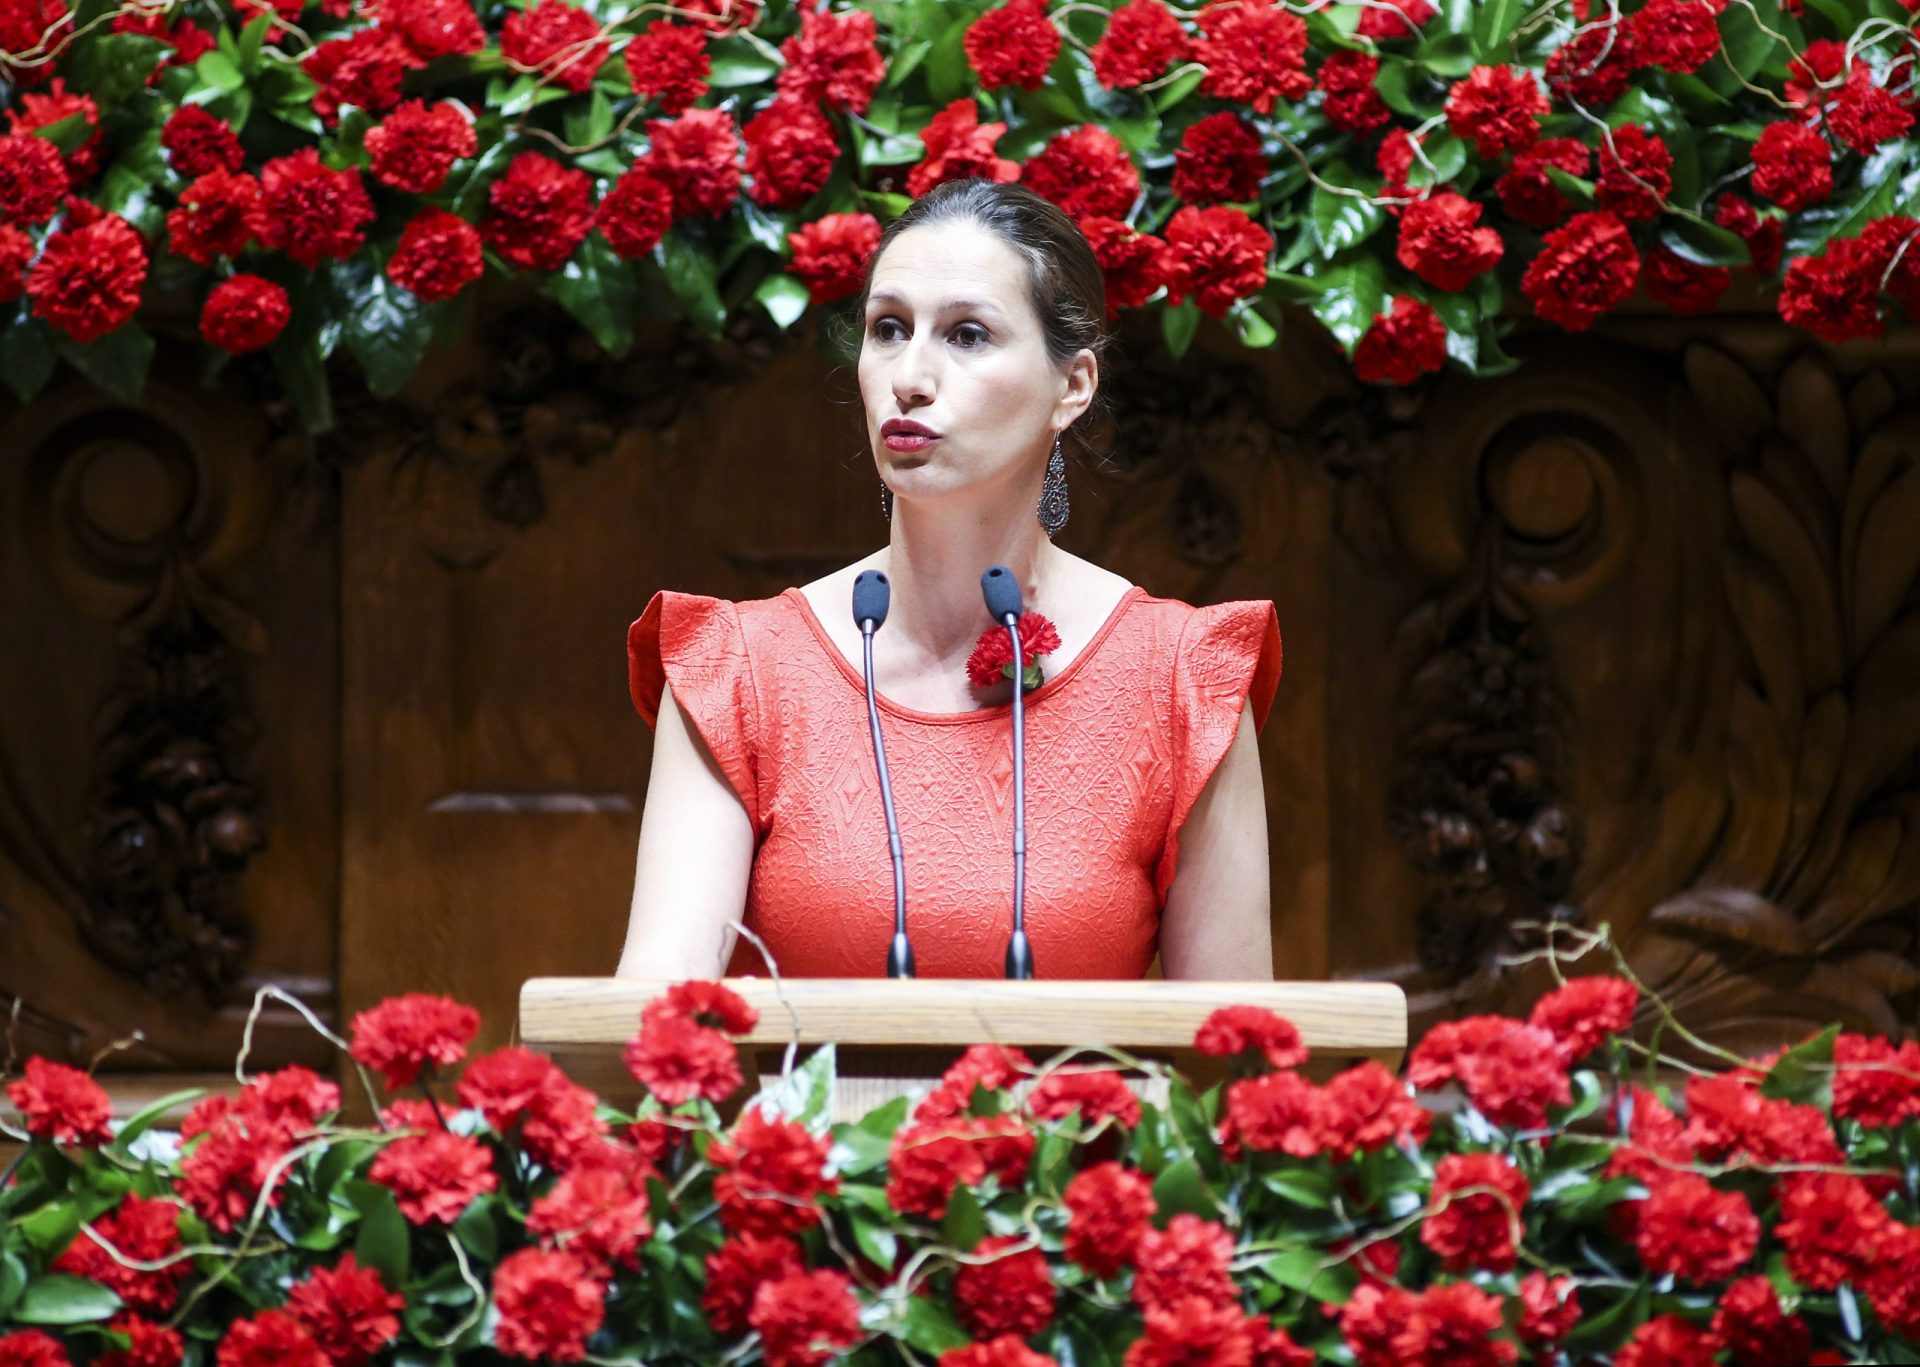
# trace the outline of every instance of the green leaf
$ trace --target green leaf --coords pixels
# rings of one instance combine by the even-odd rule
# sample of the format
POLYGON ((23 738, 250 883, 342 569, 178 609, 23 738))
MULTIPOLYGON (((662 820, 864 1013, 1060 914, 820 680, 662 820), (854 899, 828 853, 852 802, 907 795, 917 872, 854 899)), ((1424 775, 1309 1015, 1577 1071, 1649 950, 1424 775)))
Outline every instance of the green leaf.
POLYGON ((370 392, 377 398, 388 398, 400 390, 417 369, 433 330, 426 306, 414 293, 390 281, 380 264, 364 257, 334 266, 336 290, 345 307, 343 341, 362 366, 370 392))
POLYGON ((5 1322, 15 1304, 17 1304, 28 1283, 29 1273, 25 1263, 13 1252, 0 1252, 0 1322, 5 1322))
POLYGON ((1324 1172, 1301 1168, 1293 1168, 1261 1173, 1259 1180, 1266 1189, 1292 1204, 1315 1210, 1331 1210, 1333 1193, 1331 1178, 1324 1172))
POLYGON ((610 356, 623 357, 632 349, 634 323, 639 311, 637 278, 633 264, 619 257, 601 233, 592 231, 557 272, 550 274, 541 287, 579 321, 610 356))
MULTIPOLYGON (((828 1160, 831 1170, 839 1175, 854 1176, 873 1171, 885 1165, 895 1133, 904 1124, 912 1101, 903 1094, 864 1116, 856 1123, 841 1123, 832 1128, 833 1141, 828 1160)), ((848 1192, 863 1191, 868 1189, 849 1187, 848 1192)), ((881 1210, 886 1210, 883 1196, 881 1210)))
POLYGON ((154 338, 137 324, 128 322, 90 343, 77 343, 62 334, 57 344, 61 355, 101 389, 126 404, 137 406, 140 402, 155 347, 154 338))
POLYGON ((452 1225, 453 1233, 465 1250, 485 1261, 492 1262, 497 1258, 499 1242, 497 1225, 493 1217, 493 1198, 483 1197, 472 1203, 452 1225))
POLYGON ((12 1315, 16 1322, 39 1325, 74 1325, 108 1319, 122 1304, 121 1298, 107 1287, 85 1278, 55 1274, 36 1278, 29 1283, 12 1315))
POLYGON ((898 1243, 896 1234, 882 1219, 862 1208, 855 1207, 848 1212, 855 1242, 862 1254, 882 1268, 892 1268, 897 1260, 898 1243))
POLYGON ((1591 180, 1576 176, 1557 166, 1545 165, 1544 169, 1551 184, 1561 192, 1577 208, 1588 208, 1594 203, 1595 183, 1591 180))
POLYGON ((1183 73, 1154 94, 1152 102, 1156 114, 1163 115, 1188 97, 1203 81, 1207 73, 1201 69, 1193 69, 1183 73))
POLYGON ((1726 78, 1737 89, 1736 72, 1739 78, 1751 78, 1767 61, 1777 43, 1768 31, 1782 32, 1780 0, 1742 0, 1741 4, 1729 4, 1719 17, 1725 61, 1716 61, 1709 69, 1708 81, 1724 93, 1732 93, 1714 79, 1714 72, 1726 73, 1726 78))
POLYGON ((1250 348, 1263 348, 1273 346, 1279 339, 1279 331, 1272 321, 1262 314, 1251 299, 1243 300, 1232 309, 1229 314, 1241 343, 1250 348))
POLYGON ((887 74, 880 88, 889 91, 899 86, 930 54, 934 46, 933 40, 923 39, 906 44, 896 50, 887 61, 887 74))
POLYGON ((1497 65, 1512 60, 1512 55, 1508 48, 1509 39, 1527 9, 1521 0, 1481 0, 1475 10, 1473 36, 1475 52, 1483 62, 1497 65))
POLYGON ((1321 255, 1328 258, 1367 239, 1385 220, 1385 210, 1365 196, 1374 188, 1348 164, 1336 160, 1319 169, 1322 182, 1354 192, 1343 194, 1316 184, 1311 200, 1311 219, 1321 255))
POLYGON ((1586 1318, 1582 1319, 1569 1336, 1564 1346, 1573 1361, 1579 1361, 1589 1352, 1611 1347, 1625 1338, 1630 1331, 1649 1318, 1652 1296, 1651 1283, 1644 1278, 1634 1289, 1603 1310, 1594 1311, 1591 1303, 1599 1298, 1584 1291, 1582 1297, 1586 1318))
POLYGON ((1185 1212, 1211 1219, 1219 1218, 1219 1205, 1192 1158, 1176 1157, 1163 1168, 1154 1181, 1153 1194, 1159 1210, 1168 1215, 1185 1212))
POLYGON ((1200 314, 1197 305, 1190 298, 1179 305, 1167 305, 1163 311, 1162 320, 1163 337, 1172 355, 1176 359, 1184 355, 1198 329, 1200 314))
POLYGON ((718 295, 716 273, 713 259, 706 248, 690 239, 679 227, 665 235, 658 249, 666 281, 693 324, 710 335, 717 335, 724 320, 724 307, 718 295))
POLYGON ((770 1116, 787 1118, 802 1124, 815 1134, 827 1134, 833 1107, 836 1056, 833 1042, 827 1042, 819 1047, 801 1064, 784 1077, 775 1076, 765 1081, 753 1103, 770 1116))
POLYGON ((1663 215, 1656 234, 1658 241, 1683 259, 1706 266, 1737 266, 1747 264, 1751 258, 1744 240, 1732 231, 1693 217, 1676 215, 1663 215))
POLYGON ((376 1267, 389 1287, 400 1287, 406 1284, 409 1269, 410 1247, 408 1227, 389 1189, 371 1182, 356 1181, 345 1184, 345 1193, 361 1214, 360 1230, 354 1245, 354 1255, 359 1265, 376 1267))
POLYGON ((1469 295, 1440 293, 1426 300, 1447 327, 1447 349, 1449 357, 1470 371, 1474 368, 1478 354, 1478 328, 1480 313, 1473 299, 1469 295))
POLYGON ((157 38, 135 33, 107 33, 76 43, 67 73, 71 85, 92 95, 99 106, 104 109, 127 101, 144 89, 147 80, 170 47, 157 38))
POLYGON ((942 1225, 943 1237, 947 1243, 963 1252, 971 1252, 987 1234, 984 1213, 972 1189, 964 1184, 957 1184, 954 1190, 942 1225))
POLYGON ((22 402, 30 401, 41 391, 56 369, 58 356, 52 331, 42 320, 28 316, 23 299, 16 319, 0 326, 0 375, 22 402))
POLYGON ((953 1315, 944 1305, 925 1295, 915 1295, 907 1298, 904 1320, 901 1329, 901 1338, 915 1349, 930 1355, 937 1355, 966 1346, 971 1342, 969 1335, 961 1329, 953 1315))
POLYGON ((66 116, 52 123, 40 126, 31 130, 31 134, 53 143, 63 154, 70 154, 78 150, 92 135, 93 127, 84 110, 66 116))
POLYGON ((609 135, 613 127, 614 119, 612 103, 604 91, 596 88, 591 92, 586 108, 569 107, 564 116, 563 125, 568 145, 583 147, 598 143, 609 135))
POLYGON ((1378 258, 1363 256, 1343 265, 1318 272, 1315 277, 1325 282, 1327 289, 1309 302, 1313 312, 1349 353, 1372 323, 1373 317, 1382 310, 1384 291, 1384 268, 1378 258))
POLYGON ((1415 50, 1414 60, 1433 74, 1451 80, 1467 75, 1477 62, 1470 31, 1449 27, 1429 26, 1433 36, 1422 41, 1415 50))
POLYGON ((135 1113, 116 1133, 108 1149, 109 1153, 124 1158, 132 1144, 172 1109, 190 1104, 206 1094, 205 1088, 191 1088, 167 1094, 135 1113))
POLYGON ((1343 1261, 1324 1267, 1325 1254, 1309 1244, 1270 1256, 1259 1264, 1261 1270, 1281 1285, 1299 1291, 1320 1302, 1328 1304, 1344 1304, 1350 1297, 1359 1280, 1358 1271, 1351 1261, 1343 1261))
POLYGON ((753 297, 763 305, 773 320, 783 331, 791 327, 805 312, 810 303, 810 293, 806 286, 792 276, 782 273, 773 273, 760 283, 753 297))
POLYGON ((246 23, 240 35, 236 47, 236 59, 238 67, 243 73, 252 74, 259 70, 263 45, 271 25, 270 15, 262 12, 246 23))
POLYGON ((1824 1110, 1832 1108, 1832 1071, 1834 1047, 1841 1025, 1833 1023, 1807 1041, 1783 1053, 1761 1081, 1761 1094, 1766 1097, 1816 1106, 1824 1110))
POLYGON ((208 51, 198 58, 194 65, 202 81, 216 89, 224 91, 237 89, 245 83, 244 77, 232 60, 218 51, 208 51))
POLYGON ((770 59, 738 35, 710 41, 707 46, 710 61, 709 84, 717 89, 770 83, 778 73, 778 63, 770 59))
POLYGON ((971 83, 971 75, 964 48, 965 32, 973 16, 968 12, 951 20, 934 45, 926 60, 926 78, 929 95, 936 104, 943 107, 952 101, 967 94, 971 83))

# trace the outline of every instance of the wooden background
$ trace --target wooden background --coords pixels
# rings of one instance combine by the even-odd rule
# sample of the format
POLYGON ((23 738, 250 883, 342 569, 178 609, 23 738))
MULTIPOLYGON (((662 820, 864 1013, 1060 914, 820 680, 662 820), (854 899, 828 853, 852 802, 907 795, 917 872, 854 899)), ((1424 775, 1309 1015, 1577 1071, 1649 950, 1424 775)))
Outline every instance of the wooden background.
MULTIPOLYGON (((1249 353, 1209 325, 1182 363, 1132 333, 1107 378, 1119 401, 1102 468, 1074 468, 1067 545, 1165 596, 1276 600, 1286 671, 1262 747, 1271 822, 1276 969, 1282 976, 1394 978, 1411 991, 1417 1025, 1472 1010, 1523 1008, 1542 980, 1525 958, 1544 919, 1611 928, 1646 981, 1714 1039, 1763 1048, 1827 1020, 1904 1033, 1915 1020, 1920 846, 1920 333, 1826 349, 1756 309, 1688 320, 1632 309, 1578 336, 1526 329, 1510 346, 1527 364, 1496 379, 1384 390, 1355 385, 1329 339, 1300 314, 1274 350, 1249 353)), ((488 296, 462 351, 437 357, 400 398, 378 403, 340 377, 338 430, 316 441, 291 434, 259 362, 229 364, 211 391, 163 363, 141 411, 120 408, 67 373, 45 397, 0 419, 0 1003, 18 1003, 11 1047, 86 1062, 118 1041, 111 1068, 188 1073, 229 1069, 257 989, 277 984, 333 1028, 393 991, 444 990, 484 1009, 487 1043, 509 1038, 517 983, 534 974, 610 973, 621 942, 651 737, 627 702, 623 631, 657 587, 760 597, 871 551, 885 536, 852 373, 816 343, 750 328, 714 343, 659 329, 634 359, 611 364, 538 300, 503 290, 488 296)), ((331 1050, 291 1004, 264 1001, 251 1062, 328 1062, 331 1050)))

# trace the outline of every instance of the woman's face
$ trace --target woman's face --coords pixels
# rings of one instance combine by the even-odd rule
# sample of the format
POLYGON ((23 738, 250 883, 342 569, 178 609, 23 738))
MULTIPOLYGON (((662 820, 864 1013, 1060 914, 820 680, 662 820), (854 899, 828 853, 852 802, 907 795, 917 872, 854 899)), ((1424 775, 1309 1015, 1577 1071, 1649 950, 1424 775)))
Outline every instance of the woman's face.
POLYGON ((1037 490, 1054 434, 1085 409, 1097 381, 1093 353, 1084 349, 1064 376, 1048 357, 1040 322, 1028 299, 1021 257, 994 236, 970 223, 953 222, 909 228, 890 243, 873 270, 857 367, 871 443, 883 482, 904 499, 936 498, 959 491, 1024 498, 1037 490), (887 423, 904 418, 938 434, 921 445, 888 443, 887 423))

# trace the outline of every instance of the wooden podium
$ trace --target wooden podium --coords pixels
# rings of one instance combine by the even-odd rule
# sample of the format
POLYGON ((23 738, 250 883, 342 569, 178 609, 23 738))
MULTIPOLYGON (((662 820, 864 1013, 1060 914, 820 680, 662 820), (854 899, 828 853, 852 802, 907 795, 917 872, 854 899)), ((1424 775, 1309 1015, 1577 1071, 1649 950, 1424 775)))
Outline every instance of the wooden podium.
MULTIPOLYGON (((723 981, 760 1013, 757 1028, 741 1040, 746 1060, 763 1072, 778 1072, 789 1042, 804 1050, 833 1041, 838 1057, 835 1120, 856 1118, 920 1082, 935 1078, 970 1043, 996 1043, 1025 1047, 1037 1063, 1064 1046, 1108 1046, 1168 1064, 1201 1086, 1224 1074, 1226 1062, 1197 1055, 1191 1045, 1198 1026, 1218 1007, 1235 1004, 1263 1006, 1293 1021, 1313 1056, 1303 1071, 1322 1077, 1365 1057, 1396 1069, 1407 1042, 1406 996, 1397 985, 1372 982, 1263 982, 1146 980, 828 979, 729 978, 723 981)), ((621 1105, 638 1098, 641 1091, 621 1062, 620 1049, 637 1031, 641 1007, 674 984, 666 979, 534 978, 522 984, 519 1018, 520 1044, 552 1055, 574 1079, 621 1105)))

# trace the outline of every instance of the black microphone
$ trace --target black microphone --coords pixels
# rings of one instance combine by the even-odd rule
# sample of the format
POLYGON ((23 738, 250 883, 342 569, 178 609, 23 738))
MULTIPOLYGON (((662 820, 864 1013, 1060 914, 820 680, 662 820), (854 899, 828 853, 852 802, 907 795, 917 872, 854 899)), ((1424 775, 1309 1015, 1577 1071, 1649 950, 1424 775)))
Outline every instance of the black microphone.
POLYGON ((885 817, 894 880, 895 924, 887 959, 887 976, 894 978, 915 977, 914 959, 906 931, 906 901, 903 850, 877 709, 873 659, 874 634, 887 618, 890 602, 890 585, 885 573, 867 569, 855 578, 852 594, 853 617, 863 636, 863 659, 866 700, 885 817))
POLYGON ((1005 976, 1010 979, 1031 979, 1034 973, 1031 949, 1024 927, 1024 904, 1026 851, 1024 765, 1024 656, 1018 622, 1023 608, 1016 575, 1004 565, 995 565, 983 573, 981 580, 983 596, 989 616, 1007 628, 1013 649, 1013 778, 1015 807, 1013 848, 1015 861, 1013 919, 1005 960, 1005 976))

